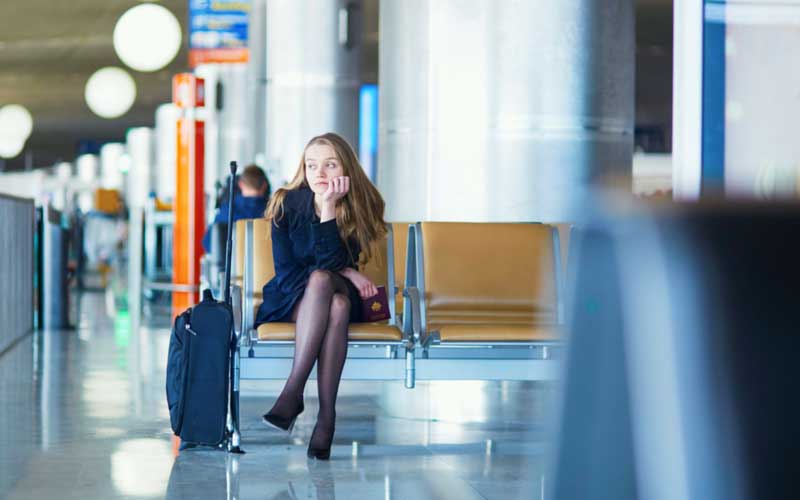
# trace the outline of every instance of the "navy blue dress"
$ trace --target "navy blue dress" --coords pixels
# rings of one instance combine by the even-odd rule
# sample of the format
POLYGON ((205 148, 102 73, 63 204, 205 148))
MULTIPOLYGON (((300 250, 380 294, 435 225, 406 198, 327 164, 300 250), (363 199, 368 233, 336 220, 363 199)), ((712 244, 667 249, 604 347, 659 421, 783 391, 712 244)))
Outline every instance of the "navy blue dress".
MULTIPOLYGON (((305 291, 311 272, 315 270, 338 271, 346 267, 357 269, 357 265, 360 249, 356 241, 351 241, 346 245, 341 239, 335 219, 321 223, 314 209, 314 194, 308 187, 302 187, 288 192, 284 199, 283 217, 272 226, 272 250, 276 275, 263 288, 263 301, 258 310, 256 318, 256 326, 268 322, 290 322, 293 308, 305 291)), ((348 294, 351 304, 350 322, 360 321, 361 311, 361 300, 357 290, 351 282, 343 277, 348 287, 348 294)))

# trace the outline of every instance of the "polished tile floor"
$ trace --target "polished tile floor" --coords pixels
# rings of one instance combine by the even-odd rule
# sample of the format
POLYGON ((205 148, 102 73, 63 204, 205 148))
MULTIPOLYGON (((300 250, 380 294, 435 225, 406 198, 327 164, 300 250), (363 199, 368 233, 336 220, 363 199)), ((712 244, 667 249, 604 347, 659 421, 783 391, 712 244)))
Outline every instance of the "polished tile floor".
POLYGON ((540 499, 547 486, 545 455, 556 388, 550 384, 511 382, 450 382, 422 383, 409 392, 398 382, 343 382, 338 404, 337 432, 331 462, 309 462, 304 455, 316 412, 316 390, 312 381, 306 391, 307 408, 290 436, 265 428, 258 419, 282 386, 278 381, 243 382, 243 446, 248 453, 238 456, 212 451, 187 451, 175 456, 164 393, 164 373, 169 330, 167 315, 149 320, 148 325, 133 332, 126 312, 115 307, 114 297, 96 291, 75 297, 75 330, 35 332, 0 357, 0 499, 105 499, 132 498, 205 499, 540 499))

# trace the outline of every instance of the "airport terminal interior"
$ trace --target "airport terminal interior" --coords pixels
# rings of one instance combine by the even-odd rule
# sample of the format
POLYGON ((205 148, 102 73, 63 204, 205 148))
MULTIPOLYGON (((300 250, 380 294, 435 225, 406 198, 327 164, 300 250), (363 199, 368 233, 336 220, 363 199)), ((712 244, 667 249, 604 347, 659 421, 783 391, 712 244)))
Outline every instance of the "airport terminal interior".
POLYGON ((795 122, 800 110, 800 69, 791 62, 800 42, 800 1, 716 0, 3 0, 0 4, 0 499, 341 499, 731 500, 796 498, 792 462, 800 443, 796 355, 800 348, 795 316, 800 278, 800 149, 795 122))

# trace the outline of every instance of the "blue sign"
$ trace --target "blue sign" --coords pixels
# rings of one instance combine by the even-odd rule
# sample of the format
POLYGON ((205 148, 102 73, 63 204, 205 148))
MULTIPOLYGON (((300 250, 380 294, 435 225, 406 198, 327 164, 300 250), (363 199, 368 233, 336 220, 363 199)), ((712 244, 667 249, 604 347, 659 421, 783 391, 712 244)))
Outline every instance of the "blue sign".
POLYGON ((189 34, 190 66, 194 67, 198 64, 208 62, 247 62, 248 33, 248 18, 250 7, 250 0, 189 0, 189 34))
POLYGON ((359 157, 362 167, 369 178, 374 182, 376 181, 378 138, 378 89, 377 85, 371 84, 366 84, 361 87, 360 94, 359 117, 359 157))

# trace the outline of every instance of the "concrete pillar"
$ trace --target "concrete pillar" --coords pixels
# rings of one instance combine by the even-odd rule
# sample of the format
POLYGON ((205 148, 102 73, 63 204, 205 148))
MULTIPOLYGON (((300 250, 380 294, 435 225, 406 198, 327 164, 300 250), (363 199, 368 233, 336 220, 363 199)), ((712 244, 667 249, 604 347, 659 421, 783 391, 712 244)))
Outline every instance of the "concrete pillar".
POLYGON ((173 103, 165 103, 158 106, 156 113, 155 142, 156 150, 156 169, 157 173, 155 189, 157 197, 163 201, 171 200, 175 197, 177 160, 177 122, 180 115, 179 109, 173 103))
POLYGON ((592 187, 612 178, 630 191, 634 109, 634 17, 632 0, 567 0, 562 2, 467 0, 408 0, 380 3, 380 115, 378 185, 387 202, 387 220, 520 221, 573 221, 583 196, 592 187))
POLYGON ((266 162, 266 44, 266 18, 267 0, 252 0, 249 13, 248 38, 249 59, 247 65, 247 90, 249 111, 248 119, 250 134, 253 139, 254 162, 263 168, 266 162))
POLYGON ((122 191, 124 187, 124 177, 121 168, 121 158, 125 153, 125 148, 124 144, 118 143, 108 143, 100 148, 101 187, 105 189, 116 189, 122 191))
POLYGON ((153 185, 152 181, 154 157, 154 130, 146 127, 136 127, 128 130, 126 137, 126 148, 131 160, 127 181, 127 202, 129 207, 144 208, 151 189, 153 185))
POLYGON ((224 64, 209 64, 199 65, 194 72, 198 77, 205 79, 206 102, 205 107, 198 110, 198 119, 205 121, 205 160, 204 179, 205 191, 212 199, 216 193, 216 186, 218 182, 223 185, 229 174, 229 163, 234 160, 243 168, 254 161, 254 144, 255 131, 250 128, 251 122, 252 103, 248 101, 248 65, 240 63, 228 63, 224 64))
POLYGON ((357 150, 359 78, 359 67, 361 56, 360 28, 361 0, 273 0, 266 4, 266 162, 267 172, 275 188, 292 178, 300 160, 303 148, 312 136, 331 131, 343 135, 357 150))

